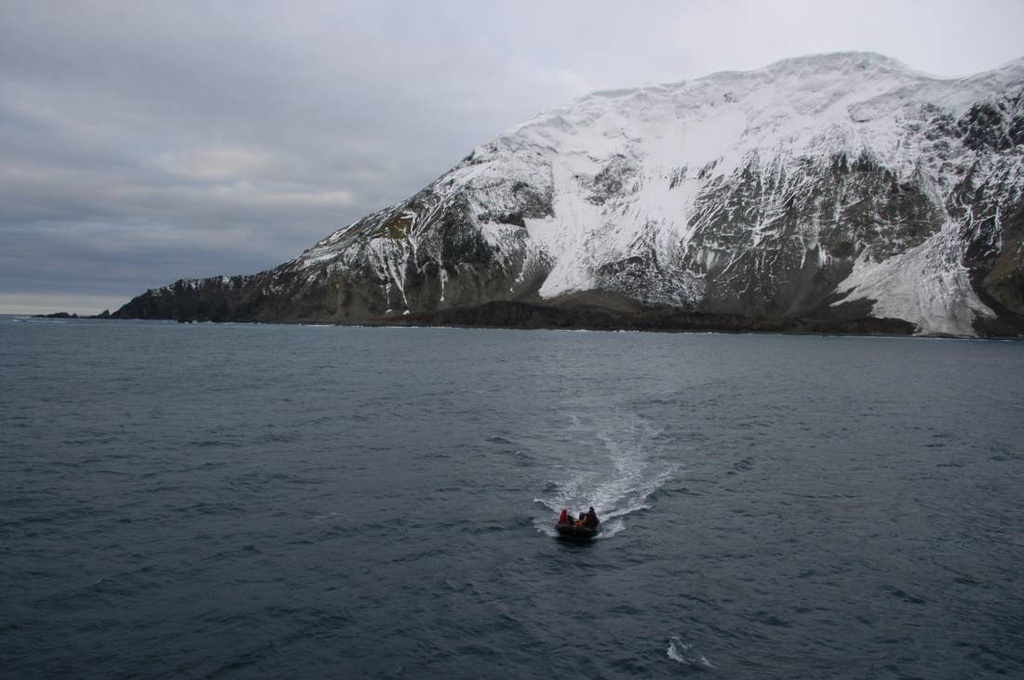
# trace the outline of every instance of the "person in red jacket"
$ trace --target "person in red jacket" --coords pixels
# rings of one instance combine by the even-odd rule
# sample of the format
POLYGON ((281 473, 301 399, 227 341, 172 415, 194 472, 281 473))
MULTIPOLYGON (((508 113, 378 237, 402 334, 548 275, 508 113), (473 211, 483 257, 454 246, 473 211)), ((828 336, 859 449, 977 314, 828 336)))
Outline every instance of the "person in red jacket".
POLYGON ((558 519, 558 523, 561 524, 567 523, 570 521, 569 518, 567 508, 563 508, 560 515, 558 519))

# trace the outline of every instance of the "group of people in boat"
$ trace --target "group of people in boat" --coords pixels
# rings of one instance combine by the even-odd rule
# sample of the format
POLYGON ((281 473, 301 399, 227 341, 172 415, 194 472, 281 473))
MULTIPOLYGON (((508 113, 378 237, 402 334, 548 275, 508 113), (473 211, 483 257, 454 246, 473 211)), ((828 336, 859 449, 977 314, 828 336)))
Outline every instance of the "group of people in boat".
POLYGON ((578 519, 574 519, 567 508, 563 508, 558 520, 558 524, 572 524, 578 527, 596 529, 600 523, 600 521, 592 505, 588 511, 579 513, 578 519))

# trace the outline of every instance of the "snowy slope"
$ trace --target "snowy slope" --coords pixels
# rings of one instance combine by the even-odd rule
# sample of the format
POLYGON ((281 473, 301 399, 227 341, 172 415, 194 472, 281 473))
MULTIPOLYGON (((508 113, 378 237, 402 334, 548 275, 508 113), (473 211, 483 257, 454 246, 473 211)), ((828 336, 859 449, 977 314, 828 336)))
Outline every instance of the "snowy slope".
POLYGON ((921 333, 976 334, 978 321, 1020 316, 1021 191, 1024 154, 1024 59, 971 78, 944 80, 918 73, 889 58, 869 53, 843 53, 786 60, 752 72, 718 74, 682 83, 592 94, 516 127, 483 146, 414 197, 341 229, 292 261, 254 278, 253 286, 279 310, 319 295, 309 314, 338 321, 483 304, 491 300, 561 301, 589 291, 605 291, 639 304, 774 319, 859 313, 908 321, 921 333))

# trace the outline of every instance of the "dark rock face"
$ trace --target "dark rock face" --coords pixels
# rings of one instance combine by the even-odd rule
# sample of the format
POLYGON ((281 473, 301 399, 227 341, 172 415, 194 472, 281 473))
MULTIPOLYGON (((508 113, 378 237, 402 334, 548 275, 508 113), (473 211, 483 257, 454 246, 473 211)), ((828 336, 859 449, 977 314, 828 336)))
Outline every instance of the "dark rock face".
POLYGON ((111 316, 223 321, 385 323, 688 330, 760 330, 810 332, 1024 335, 1024 62, 969 80, 950 82, 925 80, 876 55, 831 55, 781 63, 751 74, 722 74, 679 86, 595 96, 537 119, 472 152, 460 165, 411 198, 338 231, 293 260, 256 275, 180 281, 137 297, 111 316), (700 163, 674 131, 721 117, 746 117, 734 137, 722 138, 722 155, 700 163), (827 93, 799 110, 788 99, 806 97, 803 81, 818 77, 827 93), (877 80, 893 79, 892 95, 877 95, 877 80), (858 100, 857 77, 874 88, 858 100), (678 145, 678 162, 665 162, 672 144, 678 145))
POLYGON ((55 313, 34 315, 34 318, 68 319, 78 319, 79 315, 75 313, 61 312, 57 312, 55 313))
POLYGON ((691 252, 712 252, 712 263, 700 272, 709 283, 704 307, 735 314, 786 318, 818 310, 835 292, 836 286, 849 274, 856 259, 870 246, 873 256, 882 260, 921 244, 939 229, 942 219, 917 184, 900 184, 888 169, 878 166, 866 152, 852 161, 843 154, 827 159, 808 158, 792 167, 763 167, 756 160, 741 170, 738 181, 714 183, 697 201, 697 218, 704 227, 690 245, 691 252), (808 243, 805 226, 814 222, 820 227, 813 243, 808 243))
POLYGON ((246 317, 255 308, 250 295, 246 295, 248 285, 254 277, 217 277, 201 280, 184 279, 164 288, 151 290, 135 298, 111 316, 115 318, 167 319, 182 321, 212 321, 255 320, 246 317))
POLYGON ((914 330, 914 325, 901 320, 864 318, 843 319, 837 314, 830 318, 753 319, 746 316, 688 311, 668 307, 640 309, 629 311, 598 306, 570 304, 550 305, 508 301, 496 301, 469 308, 450 309, 429 314, 412 315, 401 320, 402 325, 431 325, 502 328, 655 331, 728 332, 848 333, 871 335, 911 335, 914 330))

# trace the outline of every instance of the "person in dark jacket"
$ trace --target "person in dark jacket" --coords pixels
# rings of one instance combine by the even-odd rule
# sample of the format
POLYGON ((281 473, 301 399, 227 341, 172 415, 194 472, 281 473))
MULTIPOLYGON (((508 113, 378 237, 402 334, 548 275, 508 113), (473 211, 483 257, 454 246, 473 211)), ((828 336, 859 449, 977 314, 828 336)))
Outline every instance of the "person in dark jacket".
POLYGON ((591 528, 596 529, 600 523, 594 508, 591 506, 588 511, 584 517, 584 526, 591 528))

